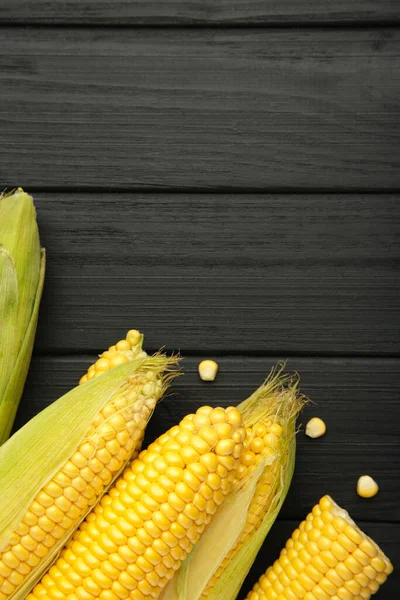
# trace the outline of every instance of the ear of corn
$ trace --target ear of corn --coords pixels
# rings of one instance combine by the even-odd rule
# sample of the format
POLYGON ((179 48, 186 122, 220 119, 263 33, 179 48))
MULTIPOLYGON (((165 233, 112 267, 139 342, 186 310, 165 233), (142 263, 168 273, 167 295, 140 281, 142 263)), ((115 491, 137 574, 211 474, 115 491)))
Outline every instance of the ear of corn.
POLYGON ((45 267, 45 252, 41 250, 34 206, 31 197, 20 189, 9 195, 0 195, 0 313, 1 317, 0 340, 0 445, 6 441, 10 434, 27 375, 35 336, 38 314, 44 279, 45 267))
POLYGON ((201 407, 195 415, 189 415, 150 446, 125 470, 124 475, 88 516, 58 559, 28 597, 29 600, 72 599, 90 600, 96 598, 100 600, 116 600, 120 598, 135 600, 156 599, 192 548, 231 489, 246 433, 240 413, 234 407, 222 408, 201 407))
POLYGON ((368 600, 386 580, 393 569, 391 562, 374 542, 356 526, 346 511, 342 509, 328 496, 324 496, 307 517, 294 532, 281 553, 279 558, 265 573, 247 596, 247 600, 277 600, 281 598, 296 600, 300 598, 307 600, 368 600))
POLYGON ((23 599, 49 565, 90 509, 94 506, 132 457, 138 456, 145 428, 154 408, 174 373, 169 370, 177 361, 160 354, 147 358, 141 350, 141 339, 137 353, 141 356, 106 372, 101 376, 75 388, 39 414, 13 436, 0 449, 0 600, 23 599))
POLYGON ((247 400, 238 406, 247 430, 246 448, 241 457, 241 462, 236 474, 236 481, 227 505, 235 516, 230 523, 223 511, 217 513, 211 525, 180 570, 166 588, 161 600, 234 600, 268 532, 276 518, 289 488, 294 468, 295 454, 295 424, 297 415, 305 400, 297 391, 298 379, 289 375, 283 375, 281 369, 272 371, 265 383, 247 400), (252 493, 248 503, 243 502, 243 491, 248 485, 252 481, 252 493), (218 523, 220 519, 223 525, 220 530, 218 523))

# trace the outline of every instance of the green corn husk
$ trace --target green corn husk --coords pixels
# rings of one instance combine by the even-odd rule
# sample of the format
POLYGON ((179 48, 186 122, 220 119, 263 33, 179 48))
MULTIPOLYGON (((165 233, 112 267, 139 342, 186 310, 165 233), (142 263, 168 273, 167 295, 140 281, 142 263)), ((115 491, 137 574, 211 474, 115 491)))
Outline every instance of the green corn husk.
POLYGON ((283 429, 278 455, 265 457, 256 470, 251 474, 243 488, 236 490, 227 498, 186 560, 165 589, 159 600, 235 600, 261 546, 276 518, 287 494, 294 470, 296 446, 296 419, 306 400, 298 391, 298 377, 283 373, 283 364, 273 370, 263 385, 251 396, 237 407, 242 414, 245 426, 250 427, 264 418, 279 422, 283 429), (275 468, 275 474, 270 494, 264 499, 268 506, 268 510, 260 526, 242 545, 238 544, 247 516, 249 506, 256 488, 257 480, 265 469, 275 468), (224 559, 234 548, 235 550, 226 566, 210 589, 207 585, 212 579, 224 559))
MULTIPOLYGON (((173 378, 179 374, 176 368, 178 357, 168 357, 161 353, 148 357, 144 352, 140 352, 139 356, 126 363, 108 370, 100 376, 74 388, 38 414, 12 436, 0 449, 0 556, 9 543, 10 537, 20 522, 36 495, 56 474, 83 441, 88 440, 87 433, 94 418, 108 402, 126 394, 126 390, 132 385, 134 375, 151 371, 159 377, 162 384, 157 400, 162 397, 173 378)), ((51 548, 47 554, 10 596, 8 600, 23 600, 32 588, 56 558, 59 552, 95 504, 91 504, 78 522, 51 548)), ((113 484, 127 464, 129 458, 119 472, 115 474, 104 494, 113 484)), ((98 496, 95 503, 101 500, 98 496)), ((141 341, 137 348, 141 349, 141 341)), ((135 397, 130 402, 135 403, 135 397)))
POLYGON ((9 437, 23 390, 30 362, 36 329, 40 301, 43 287, 45 270, 45 250, 41 249, 34 205, 31 196, 19 189, 8 195, 0 195, 0 313, 1 317, 0 338, 0 445, 4 443, 9 437))

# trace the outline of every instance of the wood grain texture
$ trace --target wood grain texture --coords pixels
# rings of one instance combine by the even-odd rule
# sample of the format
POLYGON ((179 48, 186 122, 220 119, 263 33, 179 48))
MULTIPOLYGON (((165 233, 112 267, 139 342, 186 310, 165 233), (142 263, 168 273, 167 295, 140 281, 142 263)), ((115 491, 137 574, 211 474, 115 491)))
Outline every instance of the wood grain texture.
POLYGON ((400 9, 397 0, 338 0, 334 3, 320 0, 248 0, 243 1, 227 0, 207 0, 200 2, 192 0, 66 0, 2 0, 0 7, 0 23, 77 24, 102 25, 106 26, 119 24, 123 25, 230 24, 273 24, 356 23, 366 23, 387 20, 393 22, 400 22, 400 9))
MULTIPOLYGON (((311 440, 299 432, 296 470, 291 488, 280 517, 288 519, 300 519, 322 495, 328 493, 349 509, 355 519, 400 522, 400 512, 398 500, 398 484, 400 476, 400 449, 398 427, 400 419, 400 362, 396 359, 320 359, 297 358, 288 360, 287 369, 300 372, 302 390, 313 401, 305 409, 298 422, 303 425, 313 416, 319 416, 327 422, 328 433, 320 440, 311 440), (356 496, 355 487, 358 477, 363 474, 369 474, 377 479, 381 487, 380 494, 369 502, 356 496)), ((148 427, 146 443, 150 442, 179 421, 186 414, 205 404, 229 406, 245 399, 262 383, 266 375, 279 358, 222 357, 218 359, 220 369, 218 377, 213 384, 200 381, 196 368, 201 357, 191 357, 183 359, 182 366, 185 374, 174 383, 173 392, 159 405, 148 427)), ((16 424, 18 428, 35 414, 72 387, 95 357, 82 356, 58 358, 38 357, 34 359, 16 424)))
POLYGON ((97 194, 38 193, 34 195, 43 245, 47 248, 47 272, 36 346, 42 350, 82 352, 107 346, 133 326, 146 331, 148 348, 155 349, 163 345, 185 353, 279 353, 283 355, 321 353, 391 355, 399 353, 400 233, 400 199, 398 195, 297 195, 97 194))
POLYGON ((232 30, 192 29, 40 29, 12 27, 0 30, 1 141, 0 150, 0 185, 48 188, 53 186, 111 188, 192 188, 323 189, 388 189, 400 186, 399 131, 400 72, 399 68, 400 30, 390 29, 353 30, 349 29, 250 29, 232 30))

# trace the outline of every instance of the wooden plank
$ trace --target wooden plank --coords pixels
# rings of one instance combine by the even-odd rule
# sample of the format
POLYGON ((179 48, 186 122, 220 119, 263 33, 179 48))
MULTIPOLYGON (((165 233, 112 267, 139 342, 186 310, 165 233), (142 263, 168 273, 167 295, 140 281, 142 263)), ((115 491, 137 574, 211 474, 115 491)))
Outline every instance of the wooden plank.
MULTIPOLYGON (((297 435, 298 445, 296 470, 290 492, 281 513, 283 519, 301 519, 320 496, 328 493, 349 510, 355 519, 378 521, 400 521, 400 512, 398 500, 400 473, 398 424, 400 417, 400 365, 397 359, 324 359, 296 358, 289 361, 286 367, 301 374, 301 388, 313 402, 304 411, 298 423, 304 425, 313 416, 319 416, 325 420, 328 430, 327 435, 318 440, 309 440, 302 431, 297 435), (381 487, 380 494, 369 502, 359 498, 355 491, 356 481, 361 474, 369 474, 377 479, 381 487)), ((203 404, 228 406, 244 400, 260 385, 277 358, 219 357, 220 371, 214 384, 202 382, 197 375, 197 367, 200 357, 188 357, 182 362, 185 375, 174 382, 173 393, 159 405, 148 427, 146 444, 178 422, 187 413, 195 410, 203 404)), ((59 358, 39 357, 34 359, 17 421, 17 428, 35 414, 74 385, 94 357, 83 356, 59 358)))
POLYGON ((1 105, 0 186, 74 187, 119 188, 174 188, 341 189, 392 189, 400 186, 398 97, 400 93, 399 48, 400 30, 374 28, 369 30, 335 29, 252 29, 228 30, 202 29, 169 30, 151 29, 28 29, 13 27, 0 30, 0 67, 1 105))
POLYGON ((400 236, 400 199, 398 195, 255 195, 127 194, 109 195, 43 193, 35 195, 42 241, 48 252, 47 274, 36 347, 44 351, 74 351, 101 350, 134 326, 146 332, 148 347, 154 350, 163 345, 185 353, 275 353, 283 355, 319 353, 394 354, 399 352, 400 236))
POLYGON ((278 25, 292 23, 296 24, 333 23, 366 23, 380 21, 398 22, 400 18, 400 10, 396 0, 358 0, 350 3, 343 0, 338 0, 334 4, 317 0, 281 0, 277 2, 270 0, 247 0, 239 2, 234 0, 220 0, 196 2, 192 0, 113 0, 52 0, 2 0, 0 7, 0 23, 60 24, 123 25, 230 24, 271 24, 278 25))
MULTIPOLYGON (((400 572, 397 567, 400 559, 400 546, 398 542, 400 534, 400 524, 379 524, 361 521, 357 523, 366 533, 376 541, 391 560, 395 567, 395 569, 386 582, 381 588, 377 595, 377 599, 382 600, 393 600, 398 597, 398 591, 400 588, 400 572)), ((257 557, 252 570, 249 575, 237 600, 244 600, 248 592, 270 564, 271 565, 277 559, 281 550, 284 546, 287 540, 298 525, 299 521, 278 521, 274 525, 257 557)))

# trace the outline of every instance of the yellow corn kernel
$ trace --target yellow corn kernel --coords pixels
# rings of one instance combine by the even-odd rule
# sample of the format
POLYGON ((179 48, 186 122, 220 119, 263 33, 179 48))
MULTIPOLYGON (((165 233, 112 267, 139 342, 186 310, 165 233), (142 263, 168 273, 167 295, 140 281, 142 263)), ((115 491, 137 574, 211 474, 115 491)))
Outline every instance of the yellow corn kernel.
POLYGON ((215 361, 211 360, 204 360, 199 363, 198 369, 200 377, 203 381, 213 381, 217 375, 218 369, 218 365, 215 361))
POLYGON ((357 491, 358 495, 364 498, 370 498, 376 495, 379 491, 379 487, 376 481, 371 477, 367 475, 359 477, 357 484, 357 491))
POLYGON ((326 433, 326 425, 324 421, 318 417, 314 417, 308 421, 306 426, 305 433, 308 437, 313 438, 318 438, 322 436, 326 433))

